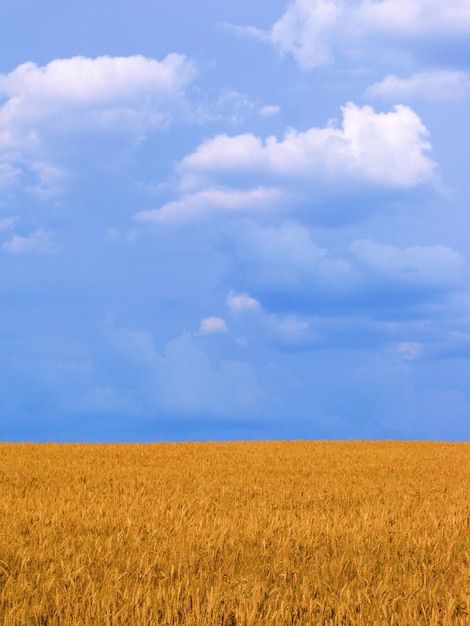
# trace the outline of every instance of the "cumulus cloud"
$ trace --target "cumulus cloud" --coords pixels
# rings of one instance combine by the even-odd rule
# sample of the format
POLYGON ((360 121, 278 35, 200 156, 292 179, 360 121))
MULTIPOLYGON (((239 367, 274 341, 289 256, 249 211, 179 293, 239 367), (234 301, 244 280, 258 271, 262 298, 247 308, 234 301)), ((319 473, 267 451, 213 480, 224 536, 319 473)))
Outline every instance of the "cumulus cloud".
POLYGON ((195 75, 195 68, 183 55, 169 54, 162 62, 141 56, 88 58, 79 56, 68 59, 57 59, 42 67, 30 62, 22 64, 8 74, 0 74, 0 94, 7 99, 1 110, 2 131, 8 133, 7 123, 31 122, 46 118, 53 119, 58 111, 74 114, 75 122, 80 114, 84 122, 103 128, 125 123, 142 126, 160 124, 168 113, 165 109, 169 102, 181 97, 185 88, 195 75))
POLYGON ((454 39, 459 38, 463 40, 470 34, 470 9, 467 0, 453 0, 443 3, 438 0, 352 0, 348 2, 341 0, 292 0, 284 13, 267 32, 253 27, 237 27, 234 31, 241 35, 254 37, 271 44, 282 54, 291 53, 301 69, 309 70, 330 64, 338 51, 360 51, 382 42, 392 45, 398 40, 421 41, 425 38, 432 40, 454 39))
POLYGON ((38 230, 28 236, 21 236, 13 234, 11 238, 2 244, 2 248, 5 252, 16 255, 31 254, 54 254, 57 250, 51 234, 41 230, 38 230))
POLYGON ((467 73, 456 71, 437 71, 415 73, 405 79, 394 75, 388 75, 385 79, 370 86, 366 91, 367 96, 373 98, 380 98, 393 101, 404 101, 417 98, 431 100, 441 100, 445 101, 459 99, 465 96, 470 90, 470 78, 467 73))
POLYGON ((337 194, 340 188, 351 190, 354 185, 360 186, 362 192, 379 187, 386 189, 405 189, 428 183, 437 182, 436 163, 427 155, 431 149, 427 130, 418 115, 409 107, 400 104, 388 113, 378 113, 370 106, 359 107, 352 102, 343 107, 343 122, 341 127, 330 125, 324 128, 311 128, 303 132, 289 128, 282 141, 273 136, 264 139, 249 133, 233 136, 219 135, 201 144, 194 152, 183 159, 178 166, 180 198, 165 204, 160 208, 137 213, 136 219, 153 223, 176 221, 189 221, 213 214, 240 214, 244 212, 268 212, 305 202, 302 192, 310 202, 316 193, 337 194))
POLYGON ((135 140, 149 130, 164 127, 186 107, 184 91, 195 75, 195 66, 182 55, 170 54, 161 61, 140 56, 57 59, 41 67, 32 62, 24 63, 8 74, 0 74, 0 182, 14 184, 24 169, 39 178, 37 184, 39 188, 54 191, 57 179, 61 177, 61 164, 56 161, 73 149, 75 142, 70 140, 70 134, 106 132, 131 134, 135 140))
POLYGON ((370 106, 360 107, 350 102, 342 108, 343 120, 341 129, 333 125, 323 128, 311 128, 303 133, 290 128, 281 142, 272 136, 264 140, 249 133, 235 136, 220 135, 204 143, 192 154, 184 158, 179 166, 184 188, 197 185, 206 179, 219 177, 223 179, 224 174, 257 172, 261 175, 303 178, 340 177, 344 176, 386 185, 408 187, 431 181, 435 174, 435 164, 427 155, 431 148, 428 138, 428 132, 418 115, 409 106, 397 105, 389 113, 378 113, 370 106))

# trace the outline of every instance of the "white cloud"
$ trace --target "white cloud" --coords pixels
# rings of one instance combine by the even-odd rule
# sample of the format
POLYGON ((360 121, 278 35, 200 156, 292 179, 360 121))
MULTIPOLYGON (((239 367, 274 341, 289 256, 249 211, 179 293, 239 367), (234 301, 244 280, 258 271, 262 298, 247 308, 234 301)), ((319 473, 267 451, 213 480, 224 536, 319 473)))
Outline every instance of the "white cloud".
POLYGON ((0 184, 14 184, 24 170, 38 177, 37 188, 51 195, 58 192, 57 180, 62 177, 60 157, 74 150, 76 142, 69 136, 86 133, 109 132, 132 137, 135 141, 149 130, 165 127, 175 116, 186 110, 185 89, 195 75, 195 66, 182 55, 170 54, 160 62, 143 56, 57 59, 41 67, 32 62, 24 63, 8 74, 0 74, 0 149, 0 184))
POLYGON ((291 53, 302 70, 309 70, 332 63, 337 51, 362 51, 367 48, 377 50, 377 46, 382 42, 393 46, 397 41, 410 40, 421 41, 425 38, 436 40, 466 38, 470 33, 470 6, 467 0, 449 0, 445 3, 438 0, 348 0, 292 0, 285 12, 267 32, 251 27, 237 27, 233 30, 241 35, 250 36, 270 43, 282 54, 291 53))
MULTIPOLYGON (((265 166, 264 146, 262 140, 249 133, 233 136, 222 134, 201 144, 196 151, 183 159, 179 166, 179 172, 183 175, 182 188, 190 188, 200 185, 200 180, 204 181, 204 176, 208 176, 219 171, 246 171, 255 168, 259 170, 265 166)), ((275 138, 271 138, 267 141, 276 142, 275 138)))
POLYGON ((431 148, 427 130, 418 115, 409 107, 400 104, 388 113, 378 113, 370 106, 359 107, 351 102, 342 108, 343 122, 341 128, 331 125, 324 128, 311 128, 303 132, 290 129, 281 141, 271 135, 265 140, 250 133, 232 136, 219 135, 201 144, 194 152, 183 159, 177 167, 181 197, 155 210, 138 213, 137 219, 156 223, 174 220, 191 220, 215 213, 239 214, 244 211, 272 210, 280 206, 281 201, 287 206, 299 196, 301 187, 335 193, 338 189, 356 183, 387 187, 407 188, 422 184, 437 182, 436 165, 428 155, 431 148), (243 188, 233 189, 234 183, 243 188))
POLYGON ((202 320, 200 324, 199 331, 199 335, 207 335, 212 334, 223 333, 227 332, 227 327, 225 322, 222 318, 218 317, 210 317, 202 320))
POLYGON ((462 98, 470 91, 470 78, 467 73, 456 71, 437 71, 433 71, 416 73, 406 78, 401 78, 394 75, 388 75, 385 79, 370 86, 366 92, 366 96, 374 98, 382 98, 388 100, 401 101, 416 98, 447 101, 462 98))
POLYGON ((239 312, 249 310, 256 310, 260 308, 260 305, 258 301, 247 294, 236 294, 231 292, 227 298, 227 306, 231 312, 239 312))
POLYGON ((349 176, 354 178, 403 187, 407 187, 431 181, 435 172, 435 164, 426 154, 431 148, 428 138, 428 132, 417 114, 411 108, 401 105, 395 106, 392 112, 377 114, 371 106, 360 107, 349 102, 343 109, 343 127, 311 128, 303 133, 290 128, 281 142, 272 136, 264 140, 249 133, 236 136, 220 135, 204 143, 192 154, 183 159, 179 167, 183 179, 182 184, 184 188, 199 184, 202 179, 226 172, 257 172, 264 174, 310 178, 320 178, 326 174, 336 177, 349 176))
POLYGON ((5 252, 16 255, 23 254, 54 254, 57 250, 50 233, 39 230, 25 237, 14 234, 12 236, 9 240, 3 243, 2 248, 5 252))
POLYGON ((184 90, 195 74, 194 66, 182 55, 170 54, 161 62, 141 56, 119 57, 99 57, 94 59, 82 57, 54 60, 42 68, 31 62, 22 64, 8 74, 0 74, 0 94, 8 99, 1 109, 1 119, 2 123, 19 118, 29 122, 42 118, 53 118, 58 110, 84 114, 104 127, 115 121, 113 125, 140 120, 146 125, 160 122, 162 117, 162 105, 181 96, 184 90))

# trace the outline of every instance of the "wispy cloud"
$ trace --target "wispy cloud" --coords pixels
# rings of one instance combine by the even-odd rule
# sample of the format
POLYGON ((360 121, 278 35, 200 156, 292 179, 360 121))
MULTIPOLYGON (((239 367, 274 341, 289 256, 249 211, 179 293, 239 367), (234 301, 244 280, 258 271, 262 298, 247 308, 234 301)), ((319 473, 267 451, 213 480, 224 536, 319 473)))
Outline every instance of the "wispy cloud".
POLYGON ((470 92, 470 77, 467 73, 458 71, 442 71, 436 70, 434 71, 416 73, 404 78, 393 75, 389 75, 381 81, 375 83, 367 88, 366 95, 371 98, 380 98, 393 101, 406 101, 414 99, 421 99, 441 101, 447 101, 461 99, 470 92))
POLYGON ((157 209, 139 212, 135 216, 138 221, 154 225, 166 223, 182 223, 189 222, 210 216, 225 215, 239 215, 249 211, 262 211, 276 203, 280 197, 279 191, 274 188, 256 187, 258 188, 246 191, 233 189, 211 188, 191 194, 185 194, 178 200, 168 203, 157 209))
POLYGON ((264 117, 268 117, 276 115, 280 113, 281 109, 281 107, 276 105, 267 105, 262 107, 261 107, 259 111, 260 115, 264 117))
POLYGON ((57 253, 57 248, 50 233, 39 230, 27 236, 21 236, 14 233, 11 238, 2 244, 2 251, 15 255, 34 254, 44 255, 57 253))
POLYGON ((10 217, 5 217, 0 219, 0 230, 8 230, 15 226, 16 221, 17 223, 18 218, 13 216, 8 216, 10 217))

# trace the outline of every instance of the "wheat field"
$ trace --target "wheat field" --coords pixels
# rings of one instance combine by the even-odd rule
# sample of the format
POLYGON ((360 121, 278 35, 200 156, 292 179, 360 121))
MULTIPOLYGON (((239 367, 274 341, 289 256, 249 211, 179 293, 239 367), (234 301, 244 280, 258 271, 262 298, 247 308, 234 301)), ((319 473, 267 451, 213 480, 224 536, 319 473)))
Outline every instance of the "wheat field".
POLYGON ((470 444, 403 442, 297 442, 265 442, 108 445, 0 444, 0 624, 16 626, 43 625, 195 625, 201 626, 302 625, 470 625, 470 444))

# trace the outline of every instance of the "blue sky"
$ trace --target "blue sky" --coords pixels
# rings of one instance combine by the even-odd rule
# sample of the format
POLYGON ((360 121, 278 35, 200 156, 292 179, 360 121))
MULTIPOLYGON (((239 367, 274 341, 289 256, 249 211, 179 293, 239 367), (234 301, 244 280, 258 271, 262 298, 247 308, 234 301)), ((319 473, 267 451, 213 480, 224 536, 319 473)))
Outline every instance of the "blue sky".
POLYGON ((201 1, 100 0, 66 3, 55 0, 5 0, 0 7, 0 439, 16 441, 119 441, 334 438, 386 438, 464 440, 470 437, 470 179, 468 175, 470 123, 470 0, 319 0, 201 1))

